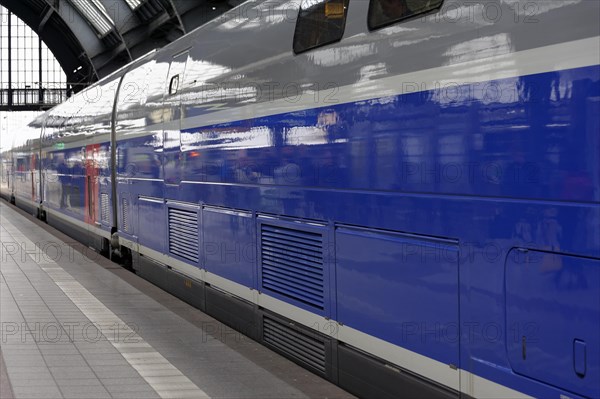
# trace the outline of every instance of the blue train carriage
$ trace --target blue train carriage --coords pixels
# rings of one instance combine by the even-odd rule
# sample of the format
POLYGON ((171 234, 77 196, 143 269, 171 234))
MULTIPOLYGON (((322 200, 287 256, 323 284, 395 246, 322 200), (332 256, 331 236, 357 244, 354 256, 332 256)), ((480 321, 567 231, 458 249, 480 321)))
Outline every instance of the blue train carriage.
POLYGON ((3 141, 4 146, 0 148, 0 196, 8 201, 13 202, 13 188, 14 186, 12 150, 14 146, 11 139, 10 145, 6 144, 7 138, 4 138, 3 141))
MULTIPOLYGON (((3 147, 0 156, 0 171, 1 175, 0 190, 0 195, 13 204, 18 197, 23 208, 32 213, 37 214, 39 205, 41 200, 41 179, 39 165, 39 152, 40 144, 39 131, 32 129, 25 129, 25 131, 19 132, 12 132, 10 145, 3 147)), ((3 144, 6 144, 8 139, 3 139, 3 144)))
MULTIPOLYGON (((112 221, 116 215, 112 201, 112 196, 107 196, 106 192, 112 190, 113 177, 111 172, 113 164, 112 142, 115 136, 115 127, 113 123, 113 113, 115 101, 121 79, 127 69, 135 65, 134 62, 107 77, 36 119, 29 125, 39 128, 42 133, 40 157, 41 161, 43 199, 40 213, 47 222, 58 227, 103 253, 109 255, 111 235, 116 232, 117 223, 112 221)), ((144 62, 143 56, 135 62, 144 62)))
POLYGON ((599 2, 466 4, 457 1, 306 1, 248 2, 164 48, 129 65, 46 114, 42 123, 42 206, 47 220, 132 265, 138 273, 322 376, 363 397, 495 397, 592 398, 600 396, 600 151, 598 103, 600 97, 599 2))

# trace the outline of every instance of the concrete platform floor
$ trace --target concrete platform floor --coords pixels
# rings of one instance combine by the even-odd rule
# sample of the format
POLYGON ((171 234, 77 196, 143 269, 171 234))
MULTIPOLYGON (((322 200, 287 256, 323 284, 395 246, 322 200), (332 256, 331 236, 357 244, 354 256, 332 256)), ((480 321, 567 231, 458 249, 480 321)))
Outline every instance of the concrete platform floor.
POLYGON ((307 398, 352 398, 350 394, 298 366, 140 278, 105 259, 68 237, 5 202, 0 199, 0 239, 1 243, 0 284, 0 398, 307 398))

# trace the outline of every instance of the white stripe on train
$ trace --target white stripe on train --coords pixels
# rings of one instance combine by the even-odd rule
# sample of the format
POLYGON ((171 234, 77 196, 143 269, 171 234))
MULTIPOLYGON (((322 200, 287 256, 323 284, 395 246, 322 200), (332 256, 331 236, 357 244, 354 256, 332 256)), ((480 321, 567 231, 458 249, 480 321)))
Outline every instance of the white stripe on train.
MULTIPOLYGON (((322 95, 302 95, 299 100, 281 99, 256 103, 238 107, 233 107, 200 116, 183 119, 180 126, 179 121, 146 126, 144 131, 137 133, 128 133, 125 138, 132 139, 160 133, 164 130, 184 130, 230 122, 257 118, 335 105, 395 96, 440 88, 452 88, 458 85, 482 83, 500 79, 517 78, 528 75, 600 65, 600 36, 526 50, 493 57, 473 60, 457 64, 438 67, 370 81, 366 84, 358 83, 341 87, 335 94, 335 103, 325 102, 327 91, 322 95)), ((87 144, 105 143, 110 140, 107 133, 89 138, 87 144)), ((65 148, 79 148, 81 145, 65 143, 65 148)))

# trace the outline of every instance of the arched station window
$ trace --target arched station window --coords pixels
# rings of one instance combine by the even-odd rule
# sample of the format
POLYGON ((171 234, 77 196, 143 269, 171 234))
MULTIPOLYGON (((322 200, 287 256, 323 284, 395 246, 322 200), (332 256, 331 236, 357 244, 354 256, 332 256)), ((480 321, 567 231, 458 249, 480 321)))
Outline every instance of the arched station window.
POLYGON ((66 100, 69 90, 64 71, 52 53, 35 32, 26 24, 7 9, 0 5, 0 111, 30 111, 47 109, 66 100))

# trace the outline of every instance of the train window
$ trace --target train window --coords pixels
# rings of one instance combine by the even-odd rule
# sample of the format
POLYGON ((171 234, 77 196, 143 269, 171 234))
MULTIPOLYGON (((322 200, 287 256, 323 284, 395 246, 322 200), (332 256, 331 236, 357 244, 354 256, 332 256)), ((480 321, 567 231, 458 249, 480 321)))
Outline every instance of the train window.
POLYGON ((338 41, 342 38, 344 31, 349 0, 303 0, 300 9, 295 30, 293 49, 296 54, 321 46, 338 41))
POLYGON ((437 9, 442 5, 443 0, 370 0, 368 15, 368 26, 370 30, 377 29, 402 20, 421 14, 437 9))
POLYGON ((179 85, 179 75, 177 75, 172 77, 169 88, 169 95, 173 95, 177 94, 179 85))

